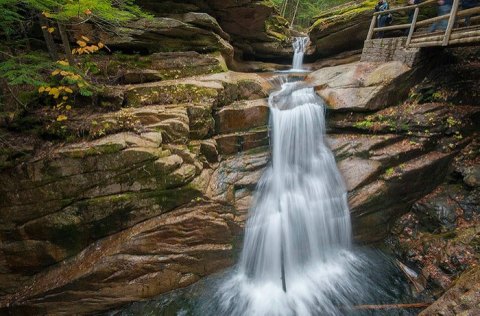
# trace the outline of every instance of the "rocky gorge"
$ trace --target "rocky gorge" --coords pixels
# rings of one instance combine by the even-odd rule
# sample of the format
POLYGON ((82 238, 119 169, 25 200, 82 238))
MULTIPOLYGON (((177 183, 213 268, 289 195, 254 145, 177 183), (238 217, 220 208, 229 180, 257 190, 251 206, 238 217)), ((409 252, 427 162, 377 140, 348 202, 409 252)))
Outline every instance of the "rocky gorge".
MULTIPOLYGON (((1 124, 3 142, 11 144, 0 150, 0 315, 93 314, 185 287, 208 275, 233 265, 241 244, 244 224, 257 182, 270 160, 268 93, 273 89, 272 74, 259 71, 282 67, 270 63, 291 59, 291 30, 269 1, 142 1, 137 2, 155 16, 149 20, 137 20, 112 35, 84 24, 77 32, 101 40, 116 53, 91 57, 99 66, 98 80, 106 86, 96 97, 94 106, 79 107, 62 126, 51 125, 44 112, 36 108, 16 121, 5 118, 1 124)), ((439 300, 422 312, 426 315, 451 315, 478 310, 478 276, 480 188, 479 139, 480 107, 478 102, 480 71, 477 48, 418 52, 419 61, 342 60, 325 68, 316 63, 304 79, 327 104, 328 141, 348 187, 354 237, 357 243, 379 245, 390 250, 404 264, 418 272, 411 285, 420 293, 427 289, 439 300)), ((323 16, 311 29, 311 57, 329 57, 346 51, 345 44, 333 41, 317 26, 326 23, 323 16)), ((363 12, 372 13, 369 1, 360 4, 363 12)), ((342 29, 351 30, 350 22, 339 19, 342 29)), ((331 34, 340 36, 337 28, 331 34)))

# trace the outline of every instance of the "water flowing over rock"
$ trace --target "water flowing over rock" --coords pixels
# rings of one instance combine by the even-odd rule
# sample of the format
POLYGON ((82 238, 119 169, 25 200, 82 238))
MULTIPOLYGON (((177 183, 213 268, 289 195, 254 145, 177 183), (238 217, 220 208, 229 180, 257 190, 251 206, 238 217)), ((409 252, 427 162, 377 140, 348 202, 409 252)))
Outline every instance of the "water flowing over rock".
POLYGON ((243 0, 160 1, 136 0, 155 17, 135 20, 108 33, 88 23, 72 26, 71 41, 83 35, 107 44, 113 54, 76 56, 81 63, 93 61, 99 66, 94 81, 107 85, 92 98, 92 106, 75 106, 56 132, 44 106, 33 106, 22 110, 22 117, 15 122, 1 112, 0 133, 0 314, 18 315, 69 314, 95 314, 191 285, 205 277, 235 264, 246 221, 248 231, 240 264, 220 290, 209 309, 215 315, 241 314, 253 307, 281 315, 294 311, 324 315, 341 313, 340 308, 399 296, 398 292, 377 293, 379 283, 382 290, 396 283, 388 262, 371 262, 375 256, 352 250, 350 242, 377 243, 386 240, 399 258, 418 273, 438 296, 450 288, 447 294, 423 314, 476 312, 476 271, 455 283, 455 277, 479 262, 479 181, 478 127, 480 122, 478 51, 475 58, 452 50, 432 54, 432 63, 408 64, 401 62, 357 62, 350 51, 334 60, 321 60, 302 83, 301 57, 315 46, 317 58, 361 47, 374 2, 361 0, 319 18, 310 31, 312 47, 306 38, 296 39, 292 50, 287 21, 277 15, 271 1, 243 0), (273 93, 268 74, 241 73, 228 70, 263 71, 284 70, 294 51, 295 79, 273 93), (254 204, 253 216, 246 215, 254 204))
POLYGON ((196 307, 199 314, 218 315, 279 315, 306 314, 336 315, 365 299, 383 299, 387 296, 377 279, 362 276, 362 270, 376 267, 374 261, 351 250, 351 226, 347 198, 347 190, 325 138, 325 105, 312 88, 299 81, 289 82, 287 77, 278 90, 270 93, 269 104, 271 113, 272 155, 271 161, 260 179, 246 225, 243 251, 237 268, 216 285, 218 291, 196 307))
POLYGON ((308 37, 296 37, 293 43, 294 53, 293 63, 292 66, 293 70, 301 70, 303 65, 303 59, 306 49, 306 47, 310 41, 308 37))
MULTIPOLYGON (((302 297, 303 283, 307 282, 304 273, 298 274, 300 269, 307 269, 309 277, 317 279, 314 270, 321 269, 321 265, 315 269, 316 263, 326 261, 330 255, 337 255, 343 249, 348 249, 350 242, 350 223, 345 189, 341 178, 336 168, 333 156, 324 143, 324 110, 321 103, 317 100, 312 88, 299 89, 293 92, 292 98, 294 109, 280 109, 273 100, 281 97, 282 92, 288 96, 290 89, 286 88, 270 98, 270 104, 272 113, 273 153, 272 165, 268 168, 260 181, 256 201, 247 225, 244 247, 237 276, 223 287, 225 303, 224 311, 231 311, 234 315, 251 314, 265 314, 273 311, 277 314, 288 314, 289 309, 311 311, 316 308, 309 304, 309 296, 302 297), (254 293, 264 291, 268 288, 269 295, 256 298, 254 293), (273 307, 273 301, 285 303, 273 307)), ((323 304, 321 297, 327 291, 334 291, 334 288, 324 289, 319 285, 312 281, 311 286, 318 286, 317 291, 310 299, 318 299, 323 304)), ((327 308, 328 314, 333 312, 327 308)), ((326 307, 318 306, 319 310, 326 307)))

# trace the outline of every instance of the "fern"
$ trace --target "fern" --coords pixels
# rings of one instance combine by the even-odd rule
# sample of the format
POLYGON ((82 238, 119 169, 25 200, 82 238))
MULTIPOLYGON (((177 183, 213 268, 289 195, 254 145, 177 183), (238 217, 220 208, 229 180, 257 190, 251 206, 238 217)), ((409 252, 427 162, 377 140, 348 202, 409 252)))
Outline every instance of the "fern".
POLYGON ((18 0, 0 0, 0 10, 1 14, 0 23, 0 29, 2 33, 8 36, 14 33, 18 27, 19 22, 23 21, 22 15, 19 13, 20 9, 18 5, 18 0), (17 27, 15 26, 17 23, 17 27))
POLYGON ((45 73, 54 67, 54 63, 51 62, 47 54, 36 52, 32 52, 30 53, 22 54, 15 56, 10 56, 5 60, 0 63, 0 77, 5 79, 9 85, 13 86, 16 85, 29 85, 37 87, 48 84, 45 81, 45 73))
POLYGON ((56 1, 50 0, 22 0, 27 4, 38 11, 45 12, 47 17, 61 21, 66 22, 72 19, 88 19, 97 22, 121 23, 139 17, 147 17, 148 15, 141 10, 137 5, 135 5, 133 0, 75 0, 77 1, 65 0, 56 1))

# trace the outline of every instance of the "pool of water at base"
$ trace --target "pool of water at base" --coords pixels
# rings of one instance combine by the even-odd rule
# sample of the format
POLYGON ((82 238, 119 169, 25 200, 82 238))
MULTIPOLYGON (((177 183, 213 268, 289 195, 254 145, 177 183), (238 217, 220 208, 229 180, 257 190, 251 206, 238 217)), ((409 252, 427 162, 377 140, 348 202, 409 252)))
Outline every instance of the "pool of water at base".
MULTIPOLYGON (((409 304, 424 301, 423 297, 415 297, 412 293, 410 284, 403 272, 397 266, 394 259, 380 250, 363 247, 355 247, 352 251, 358 257, 368 259, 368 264, 364 267, 363 276, 368 286, 363 290, 369 293, 359 293, 358 297, 351 297, 351 307, 339 308, 338 316, 410 316, 417 315, 422 310, 418 308, 400 309, 381 309, 377 310, 367 309, 357 309, 363 305, 378 305, 409 304)), ((219 290, 222 284, 231 278, 236 272, 236 266, 213 275, 204 278, 192 285, 185 288, 172 291, 149 300, 132 303, 121 308, 102 314, 106 316, 225 316, 219 312, 219 290)), ((316 313, 301 315, 322 316, 324 315, 316 313)), ((330 299, 335 303, 335 296, 330 299)), ((292 316, 300 316, 300 314, 292 314, 292 316)), ((272 314, 263 316, 276 316, 272 314)))

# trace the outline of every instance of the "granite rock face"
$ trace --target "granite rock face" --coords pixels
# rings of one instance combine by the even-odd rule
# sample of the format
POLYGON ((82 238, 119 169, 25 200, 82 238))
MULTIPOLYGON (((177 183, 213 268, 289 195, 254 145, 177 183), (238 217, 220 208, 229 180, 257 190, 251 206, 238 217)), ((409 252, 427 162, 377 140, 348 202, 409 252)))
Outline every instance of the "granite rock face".
POLYGON ((222 36, 234 46, 237 58, 262 59, 290 58, 292 54, 290 40, 291 36, 287 21, 276 12, 274 5, 271 1, 248 0, 239 2, 230 0, 224 1, 211 0, 195 1, 161 1, 141 0, 137 3, 157 16, 178 19, 198 27, 207 28, 221 35, 228 34, 228 38, 222 36), (208 19, 205 14, 210 15, 208 19))
POLYGON ((232 141, 231 136, 237 132, 254 135, 260 130, 267 130, 268 114, 265 98, 269 84, 258 75, 226 72, 193 77, 111 87, 108 111, 72 113, 65 125, 73 134, 86 133, 90 138, 70 143, 37 148, 33 156, 17 164, 2 166, 0 201, 0 279, 1 307, 8 305, 11 313, 59 314, 88 313, 113 308, 126 303, 151 297, 193 283, 202 277, 233 264, 247 211, 258 176, 269 159, 268 138, 264 133, 261 141, 232 141), (85 302, 80 306, 70 302, 78 300, 85 302), (236 117, 235 126, 231 126, 232 115, 236 117))
POLYGON ((402 102, 405 98, 411 85, 400 84, 408 80, 412 81, 414 73, 411 68, 400 62, 394 61, 395 62, 380 63, 361 62, 323 68, 312 73, 306 78, 307 84, 314 86, 319 96, 323 98, 328 106, 333 110, 354 111, 364 111, 378 110, 384 107, 402 102))
POLYGON ((433 304, 419 314, 420 316, 440 315, 444 316, 465 315, 476 315, 480 313, 480 308, 478 304, 480 300, 480 268, 477 266, 461 275, 461 276, 450 289, 433 304))
MULTIPOLYGON (((418 273, 422 286, 416 289, 418 293, 426 289, 437 295, 441 294, 448 289, 444 297, 424 311, 424 315, 455 315, 457 311, 476 310, 477 306, 468 301, 463 307, 457 307, 459 297, 447 293, 456 293, 457 284, 454 280, 461 275, 458 286, 462 283, 463 272, 472 267, 478 266, 480 212, 480 191, 478 185, 472 187, 464 177, 472 168, 479 167, 479 149, 478 134, 474 134, 472 142, 462 149, 460 153, 455 157, 446 180, 427 195, 416 201, 410 211, 398 219, 394 224, 391 235, 387 239, 387 243, 398 258, 418 273), (432 314, 427 313, 432 310, 432 314)), ((473 281, 471 286, 476 286, 473 281)))
MULTIPOLYGON (((175 51, 180 52, 195 51, 201 53, 221 52, 226 59, 232 58, 233 54, 233 48, 228 41, 222 37, 227 37, 220 27, 216 28, 203 28, 196 23, 195 20, 188 19, 184 22, 182 18, 158 17, 146 18, 128 22, 128 24, 119 28, 113 32, 107 32, 97 28, 90 24, 83 24, 78 26, 74 31, 73 35, 79 37, 82 35, 97 39, 113 49, 128 52, 143 52, 150 53, 175 51)), ((196 19, 203 19, 197 15, 196 19)))
MULTIPOLYGON (((354 235, 357 241, 368 242, 380 241, 387 236, 397 218, 409 211, 414 204, 433 226, 443 222, 446 226, 456 219, 455 215, 448 207, 417 201, 428 194, 443 182, 454 159, 462 149, 474 140, 480 108, 474 105, 454 105, 445 101, 450 95, 442 84, 435 86, 439 90, 437 99, 422 95, 435 84, 431 78, 436 70, 413 69, 398 61, 384 63, 372 62, 362 62, 323 68, 308 75, 306 79, 307 85, 312 86, 326 103, 328 118, 328 138, 348 187, 354 235), (429 73, 425 79, 424 72, 429 73)), ((466 183, 475 183, 476 166, 462 168, 466 183)))

